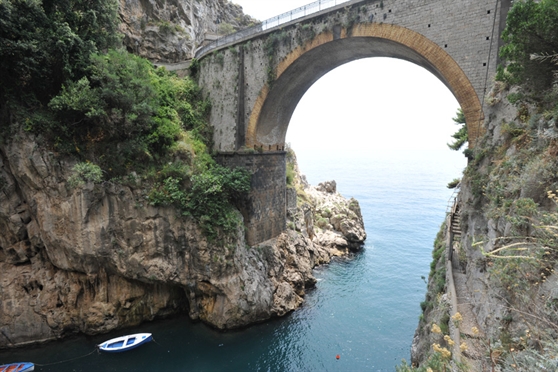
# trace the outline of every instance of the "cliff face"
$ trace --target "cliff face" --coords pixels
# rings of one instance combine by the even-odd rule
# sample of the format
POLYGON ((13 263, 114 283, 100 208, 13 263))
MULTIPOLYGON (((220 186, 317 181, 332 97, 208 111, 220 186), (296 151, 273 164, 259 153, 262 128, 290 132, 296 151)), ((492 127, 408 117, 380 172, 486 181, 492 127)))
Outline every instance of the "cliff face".
POLYGON ((257 22, 256 20, 244 14, 241 7, 226 0, 206 0, 202 1, 186 0, 119 0, 119 12, 121 20, 120 30, 124 35, 123 41, 128 51, 141 56, 155 62, 180 62, 193 58, 195 52, 204 42, 208 36, 233 32, 257 22))
POLYGON ((461 236, 450 244, 442 233, 436 243, 428 293, 423 306, 423 313, 413 345, 413 361, 422 366, 429 366, 435 358, 443 359, 443 355, 433 349, 433 344, 450 351, 452 356, 444 362, 453 365, 454 369, 463 370, 467 366, 473 370, 555 370, 558 351, 554 341, 558 332, 558 284, 556 273, 558 262, 556 253, 558 217, 555 191, 558 187, 557 139, 558 135, 554 114, 531 101, 512 99, 518 95, 517 88, 509 89, 502 83, 496 83, 488 99, 486 134, 475 146, 463 178, 458 198, 461 236), (450 249, 454 249, 451 262, 455 284, 457 309, 462 319, 450 318, 451 296, 446 275, 446 260, 450 249), (450 327, 456 327, 465 345, 454 345, 444 338, 450 327), (461 355, 461 364, 455 364, 457 355, 461 355))
POLYGON ((328 228, 335 239, 327 241, 311 231, 314 215, 298 206, 293 209, 293 227, 277 238, 255 247, 246 247, 242 229, 222 242, 208 242, 193 220, 179 217, 175 209, 151 207, 147 202, 142 180, 138 177, 130 184, 125 185, 106 182, 71 189, 66 182, 75 160, 61 158, 39 145, 35 138, 22 131, 0 145, 0 273, 0 348, 51 339, 78 332, 91 334, 104 332, 187 310, 192 319, 199 319, 220 329, 239 327, 285 314, 302 304, 305 289, 315 283, 311 269, 319 263, 328 262, 332 255, 347 251, 349 241, 356 246, 366 238, 357 201, 344 201, 337 193, 313 191, 315 201, 334 196, 338 210, 346 210, 328 228))

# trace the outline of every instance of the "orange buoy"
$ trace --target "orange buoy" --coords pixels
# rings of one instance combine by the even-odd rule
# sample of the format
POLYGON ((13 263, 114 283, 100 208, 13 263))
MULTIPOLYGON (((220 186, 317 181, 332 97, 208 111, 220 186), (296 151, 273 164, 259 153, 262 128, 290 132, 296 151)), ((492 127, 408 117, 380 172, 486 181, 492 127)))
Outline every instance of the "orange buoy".
POLYGON ((336 356, 337 361, 338 360, 340 359, 340 355, 338 353, 336 356))

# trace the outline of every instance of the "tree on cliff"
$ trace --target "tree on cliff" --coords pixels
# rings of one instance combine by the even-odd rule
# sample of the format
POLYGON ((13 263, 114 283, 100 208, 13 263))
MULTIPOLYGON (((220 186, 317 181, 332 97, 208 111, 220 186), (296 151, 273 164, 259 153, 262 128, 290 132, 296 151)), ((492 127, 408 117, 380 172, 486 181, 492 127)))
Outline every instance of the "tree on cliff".
POLYGON ((465 117, 463 112, 460 107, 457 111, 456 116, 453 120, 455 124, 460 125, 460 127, 458 131, 451 136, 455 139, 453 142, 447 144, 449 148, 453 150, 458 151, 463 147, 468 140, 468 134, 467 130, 465 117))
POLYGON ((0 5, 0 98, 3 102, 8 98, 24 100, 28 103, 45 104, 59 91, 63 83, 71 78, 77 80, 84 76, 89 65, 91 54, 100 51, 119 46, 117 2, 112 0, 97 0, 93 1, 77 0, 1 0, 0 5))
POLYGON ((552 72, 557 68, 549 59, 537 60, 533 59, 532 55, 550 55, 558 52, 558 0, 527 0, 525 1, 516 1, 507 16, 506 27, 502 35, 505 44, 500 50, 500 55, 507 63, 506 69, 501 65, 496 79, 508 81, 513 84, 526 84, 539 90, 546 90, 552 80, 552 72))

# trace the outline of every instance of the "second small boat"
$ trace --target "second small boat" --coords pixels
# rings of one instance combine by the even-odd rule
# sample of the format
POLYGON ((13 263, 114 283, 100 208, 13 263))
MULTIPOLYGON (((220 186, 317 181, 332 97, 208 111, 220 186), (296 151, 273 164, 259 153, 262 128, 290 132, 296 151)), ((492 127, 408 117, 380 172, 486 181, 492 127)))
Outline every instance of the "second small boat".
POLYGON ((29 362, 22 362, 18 363, 15 363, 0 365, 0 372, 27 372, 34 371, 34 364, 29 362))
POLYGON ((136 348, 137 347, 153 340, 151 333, 140 333, 120 337, 109 340, 97 345, 101 351, 110 352, 121 352, 136 348))

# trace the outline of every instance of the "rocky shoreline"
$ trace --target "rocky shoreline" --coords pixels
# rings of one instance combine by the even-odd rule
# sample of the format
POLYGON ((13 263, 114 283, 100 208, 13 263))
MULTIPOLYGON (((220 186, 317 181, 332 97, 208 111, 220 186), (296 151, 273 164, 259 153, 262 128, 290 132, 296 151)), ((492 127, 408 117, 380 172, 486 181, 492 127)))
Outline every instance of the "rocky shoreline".
POLYGON ((358 202, 342 198, 336 191, 334 181, 314 187, 302 183, 297 187, 305 193, 304 199, 289 209, 289 229, 276 238, 254 247, 246 246, 243 227, 221 244, 208 241, 192 219, 180 217, 172 207, 152 207, 145 200, 145 181, 138 178, 132 185, 106 182, 71 189, 67 183, 75 160, 59 157, 41 146, 35 138, 22 131, 10 141, 0 144, 0 172, 2 181, 0 196, 0 273, 0 348, 16 347, 45 340, 57 339, 77 333, 97 334, 184 312, 194 319, 220 329, 238 328, 288 313, 302 304, 306 289, 315 285, 312 269, 336 256, 358 249, 366 237, 358 202))

